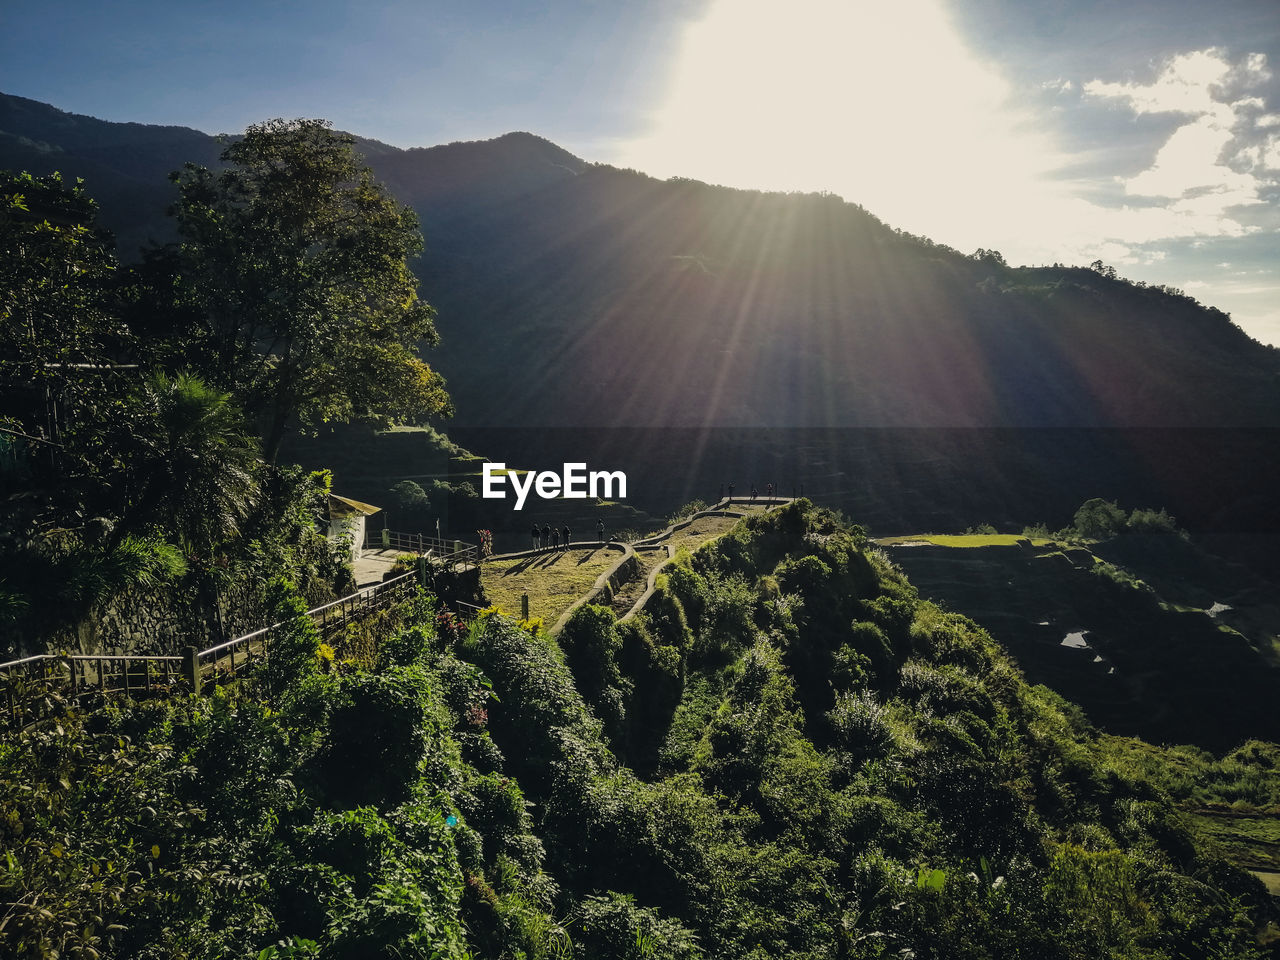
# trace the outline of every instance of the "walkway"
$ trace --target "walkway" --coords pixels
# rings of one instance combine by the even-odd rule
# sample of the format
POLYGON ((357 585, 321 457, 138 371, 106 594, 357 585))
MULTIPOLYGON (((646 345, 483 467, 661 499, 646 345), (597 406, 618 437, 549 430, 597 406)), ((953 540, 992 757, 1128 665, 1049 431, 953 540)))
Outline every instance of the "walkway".
POLYGON ((568 548, 520 551, 493 557, 482 565, 482 585, 489 600, 505 614, 520 616, 522 594, 529 594, 529 616, 542 619, 550 634, 557 634, 574 610, 585 603, 609 601, 621 620, 635 615, 652 594, 657 575, 682 546, 692 550, 730 530, 741 519, 791 502, 790 498, 758 498, 754 501, 740 499, 724 500, 653 535, 630 543, 573 542, 568 548))

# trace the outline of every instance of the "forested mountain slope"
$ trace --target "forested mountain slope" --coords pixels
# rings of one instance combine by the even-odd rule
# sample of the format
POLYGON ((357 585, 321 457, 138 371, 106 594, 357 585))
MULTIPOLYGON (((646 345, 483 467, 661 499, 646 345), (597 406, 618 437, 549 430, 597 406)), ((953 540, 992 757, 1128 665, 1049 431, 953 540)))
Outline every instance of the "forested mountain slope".
MULTIPOLYGON (((442 369, 455 383, 459 421, 466 424, 848 426, 1274 426, 1280 406, 1280 360, 1214 311, 1162 290, 1138 287, 1084 268, 1009 269, 990 251, 981 260, 893 230, 860 207, 834 196, 765 194, 669 180, 587 163, 529 133, 409 151, 362 139, 357 147, 398 198, 418 210, 429 243, 419 269, 426 295, 441 309, 442 369), (627 403, 659 381, 665 387, 659 402, 627 403)), ((0 165, 88 178, 87 189, 102 202, 104 222, 121 236, 125 258, 141 237, 164 234, 165 174, 188 161, 212 165, 219 149, 215 139, 185 128, 109 123, 69 114, 30 100, 0 96, 0 165)))
MULTIPOLYGON (((463 445, 501 459, 537 464, 540 455, 573 459, 635 456, 636 491, 650 493, 644 509, 661 512, 730 480, 806 487, 887 533, 989 522, 1061 524, 1075 504, 1095 496, 1166 507, 1194 532, 1280 533, 1273 490, 1280 486, 1280 352, 1253 341, 1223 314, 1176 293, 1126 282, 1104 267, 1009 268, 990 250, 973 257, 894 230, 858 205, 833 196, 760 194, 588 164, 533 134, 510 134, 493 140, 408 150, 358 140, 372 168, 421 218, 427 246, 416 267, 424 295, 438 310, 441 343, 431 362, 447 379, 457 413, 450 428, 463 445), (647 433, 614 441, 580 429, 630 427, 647 433), (575 428, 562 444, 534 428, 575 428), (757 432, 753 437, 705 431, 730 425, 757 432)), ((170 235, 164 211, 174 195, 162 175, 187 160, 213 164, 219 145, 193 130, 100 122, 17 97, 0 95, 0 165, 85 176, 128 260, 140 242, 170 235)))

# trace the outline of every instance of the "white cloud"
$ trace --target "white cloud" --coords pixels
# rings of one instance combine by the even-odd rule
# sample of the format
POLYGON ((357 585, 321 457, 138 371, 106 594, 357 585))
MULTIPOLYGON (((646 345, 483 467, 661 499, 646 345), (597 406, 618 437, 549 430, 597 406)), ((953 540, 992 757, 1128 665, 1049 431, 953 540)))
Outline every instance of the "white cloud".
POLYGON ((1276 116, 1264 114, 1265 102, 1247 93, 1271 77, 1265 54, 1251 53, 1232 63, 1222 49, 1212 48, 1172 57, 1151 83, 1088 81, 1083 88, 1087 97, 1116 101, 1139 115, 1171 112, 1186 118, 1158 150, 1149 168, 1122 181, 1126 195, 1167 200, 1167 209, 1195 226, 1192 234, 1238 236, 1250 230, 1231 217, 1232 209, 1262 203, 1260 190, 1271 182, 1266 170, 1280 166, 1280 135, 1266 134, 1276 116), (1204 229, 1214 218, 1219 221, 1217 229, 1204 229))
POLYGON ((1124 100, 1138 114, 1171 112, 1198 115, 1211 111, 1215 104, 1209 88, 1223 83, 1233 71, 1220 49, 1209 49, 1176 56, 1169 61, 1153 83, 1147 84, 1125 83, 1111 83, 1095 80, 1084 83, 1083 90, 1087 96, 1124 100))

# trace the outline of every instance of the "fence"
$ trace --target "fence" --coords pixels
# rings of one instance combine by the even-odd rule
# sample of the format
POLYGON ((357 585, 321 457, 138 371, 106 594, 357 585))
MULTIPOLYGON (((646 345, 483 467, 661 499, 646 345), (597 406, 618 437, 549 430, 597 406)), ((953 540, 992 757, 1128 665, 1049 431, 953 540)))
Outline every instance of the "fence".
POLYGON ((130 695, 166 692, 182 678, 183 656, 164 656, 50 655, 44 654, 0 665, 0 683, 4 691, 4 723, 11 726, 22 726, 45 715, 52 706, 54 694, 75 699, 95 692, 104 695, 130 695))
POLYGON ((475 545, 456 540, 437 538, 414 533, 385 530, 367 530, 363 548, 369 550, 396 550, 434 557, 450 563, 474 564, 479 562, 479 548, 475 545))
MULTIPOLYGON (((236 678, 253 659, 269 660, 271 636, 285 625, 282 621, 203 650, 190 646, 179 656, 109 655, 62 655, 44 654, 0 664, 0 684, 5 694, 3 723, 21 727, 45 715, 52 706, 54 695, 76 699, 89 694, 114 695, 166 695, 179 686, 198 693, 206 679, 215 684, 236 678)), ((413 596, 418 574, 411 572, 308 611, 322 638, 330 638, 350 623, 413 596)))

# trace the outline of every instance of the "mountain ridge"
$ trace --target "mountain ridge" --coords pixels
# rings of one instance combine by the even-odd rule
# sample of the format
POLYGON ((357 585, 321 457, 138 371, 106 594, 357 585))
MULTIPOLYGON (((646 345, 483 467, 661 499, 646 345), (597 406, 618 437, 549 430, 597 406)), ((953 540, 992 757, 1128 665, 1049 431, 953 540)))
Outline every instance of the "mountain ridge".
MULTIPOLYGON (((908 529, 932 522, 937 504, 962 525, 1004 517, 1021 522, 1066 521, 1009 496, 1043 487, 1036 503, 1078 504, 1092 495, 1168 507, 1190 526, 1262 503, 1262 529, 1280 531, 1268 491, 1280 486, 1280 351, 1254 341, 1225 315, 1175 291, 1124 281, 1103 267, 1009 267, 992 250, 970 255, 894 229, 857 204, 832 195, 763 193, 651 176, 584 161, 534 133, 510 133, 494 139, 406 149, 357 140, 376 176, 419 215, 427 247, 415 266, 425 298, 437 308, 442 342, 430 360, 447 378, 457 411, 451 430, 499 430, 538 453, 549 428, 638 428, 654 432, 653 447, 669 444, 672 428, 781 430, 772 450, 794 463, 801 455, 786 434, 802 428, 859 431, 790 476, 816 490, 820 475, 882 491, 915 489, 895 522, 908 529), (1093 443, 1071 448, 1079 469, 1063 470, 1056 449, 1060 429, 1092 431, 1093 443), (888 454, 851 455, 887 430, 905 433, 888 454), (949 465, 926 484, 914 465, 924 456, 949 465), (940 440, 912 433, 921 429, 952 432, 940 440), (1170 438, 1197 429, 1205 433, 1184 442, 1170 438)), ((198 131, 82 119, 34 101, 0 94, 0 166, 84 176, 123 252, 173 235, 164 214, 172 189, 162 175, 187 161, 215 164, 218 142, 198 131)), ((752 469, 735 442, 703 458, 720 482, 752 469)), ((691 464, 703 455, 696 439, 678 461, 691 464)))

